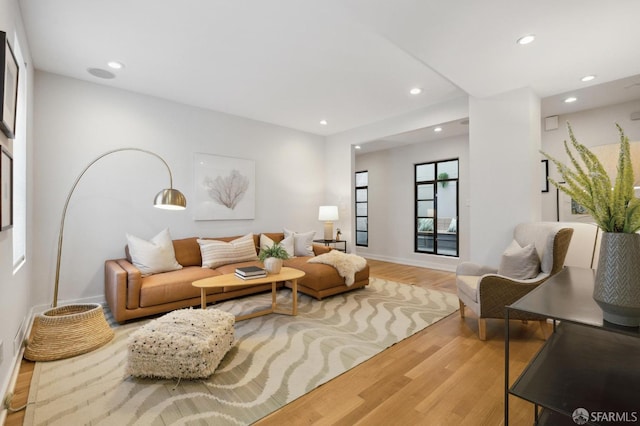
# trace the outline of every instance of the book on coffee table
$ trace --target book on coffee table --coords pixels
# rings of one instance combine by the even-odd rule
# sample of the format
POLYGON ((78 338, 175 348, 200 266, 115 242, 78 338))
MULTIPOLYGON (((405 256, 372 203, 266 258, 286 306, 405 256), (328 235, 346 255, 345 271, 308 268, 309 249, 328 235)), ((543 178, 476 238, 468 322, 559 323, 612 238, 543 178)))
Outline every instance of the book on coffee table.
POLYGON ((255 266, 248 266, 246 267, 242 267, 236 268, 235 273, 240 276, 243 277, 247 277, 266 276, 266 270, 262 268, 255 266))
POLYGON ((235 275, 235 276, 244 280, 248 280, 267 277, 267 273, 266 272, 262 274, 245 276, 240 274, 236 272, 235 275))

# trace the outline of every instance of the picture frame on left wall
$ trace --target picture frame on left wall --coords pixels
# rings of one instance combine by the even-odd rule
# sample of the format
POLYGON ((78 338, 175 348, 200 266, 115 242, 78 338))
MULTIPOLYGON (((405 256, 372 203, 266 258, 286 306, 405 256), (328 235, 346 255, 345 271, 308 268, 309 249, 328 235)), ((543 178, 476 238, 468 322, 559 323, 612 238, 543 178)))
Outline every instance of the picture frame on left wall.
POLYGON ((13 160, 8 150, 2 146, 0 156, 0 232, 9 229, 13 226, 13 192, 12 188, 13 182, 13 160))
POLYGON ((9 43, 5 32, 0 31, 0 122, 0 129, 8 138, 12 139, 15 137, 16 119, 16 110, 18 91, 18 79, 19 69, 17 61, 9 43))

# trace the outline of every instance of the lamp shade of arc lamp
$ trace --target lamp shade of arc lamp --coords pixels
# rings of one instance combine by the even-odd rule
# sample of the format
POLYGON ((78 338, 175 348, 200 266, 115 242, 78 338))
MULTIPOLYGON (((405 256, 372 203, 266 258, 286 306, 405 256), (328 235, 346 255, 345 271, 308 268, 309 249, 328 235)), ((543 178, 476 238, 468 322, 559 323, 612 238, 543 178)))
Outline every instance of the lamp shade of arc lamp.
POLYGON ((63 209, 59 232, 54 289, 52 308, 34 317, 31 333, 23 356, 27 359, 33 361, 50 361, 67 358, 92 351, 102 346, 112 340, 114 333, 107 322, 101 304, 76 304, 57 307, 61 259, 65 220, 68 205, 72 195, 80 180, 91 166, 106 156, 123 151, 137 151, 151 155, 159 159, 166 167, 169 173, 170 187, 159 192, 154 199, 154 206, 162 209, 182 210, 186 208, 186 198, 181 192, 173 188, 173 184, 171 171, 165 160, 153 152, 137 148, 119 148, 102 154, 87 165, 76 179, 69 192, 63 209))
POLYGON ((320 206, 319 209, 318 221, 324 221, 324 240, 333 240, 333 222, 339 220, 338 210, 338 206, 320 206))

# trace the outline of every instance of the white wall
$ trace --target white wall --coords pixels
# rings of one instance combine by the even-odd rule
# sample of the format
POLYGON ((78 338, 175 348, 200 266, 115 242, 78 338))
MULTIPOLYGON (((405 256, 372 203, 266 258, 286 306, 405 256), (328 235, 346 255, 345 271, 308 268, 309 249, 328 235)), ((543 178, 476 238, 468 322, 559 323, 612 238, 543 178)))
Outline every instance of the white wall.
MULTIPOLYGON (((631 121, 630 113, 640 111, 640 100, 558 116, 559 126, 556 130, 544 131, 544 119, 542 129, 542 150, 560 160, 566 163, 567 159, 563 143, 566 139, 570 144, 566 123, 569 122, 573 128, 574 134, 579 142, 589 147, 615 143, 619 143, 619 135, 615 123, 619 123, 631 141, 640 142, 640 120, 631 121)), ((542 220, 557 221, 556 187, 550 185, 549 193, 542 193, 542 220)), ((556 180, 562 180, 554 165, 550 163, 549 168, 549 175, 556 180)))
POLYGON ((189 203, 194 203, 194 152, 256 160, 256 220, 217 221, 194 221, 189 207, 183 212, 159 210, 152 207, 153 196, 168 185, 168 174, 160 161, 152 156, 137 152, 121 152, 106 157, 89 169, 73 194, 67 214, 61 271, 59 298, 61 305, 66 300, 89 299, 103 300, 103 267, 105 259, 123 257, 126 232, 145 238, 151 237, 167 226, 174 238, 197 236, 228 236, 254 232, 279 232, 284 227, 300 231, 316 230, 321 235, 322 225, 317 219, 317 208, 323 202, 325 165, 324 138, 290 129, 193 107, 43 72, 36 72, 35 147, 35 241, 34 304, 51 304, 54 277, 58 227, 65 198, 76 177, 89 162, 106 151, 121 147, 137 147, 152 151, 163 157, 173 170, 174 186, 185 193, 189 203))
MULTIPOLYGON (((14 348, 14 339, 29 315, 32 299, 30 270, 33 263, 32 254, 32 248, 27 235, 26 260, 19 269, 14 271, 13 258, 13 230, 0 232, 0 339, 4 344, 0 353, 0 398, 4 397, 6 391, 10 384, 12 371, 18 360, 20 346, 14 348)), ((13 0, 0 0, 0 29, 8 34, 9 43, 13 46, 14 35, 17 34, 24 59, 29 65, 20 64, 21 69, 26 70, 27 92, 32 94, 33 84, 33 73, 30 65, 31 61, 29 50, 17 2, 13 0)), ((13 141, 7 139, 4 134, 0 131, 0 144, 13 152, 13 141)), ((27 201, 30 204, 32 197, 31 172, 28 170, 27 180, 28 184, 27 201)), ((27 156, 31 156, 30 133, 31 120, 27 124, 27 135, 28 141, 27 156)), ((6 413, 4 407, 0 407, 0 424, 3 420, 6 413)), ((27 101, 27 108, 32 109, 32 98, 27 101)), ((27 223, 32 224, 30 213, 27 218, 27 223)))
POLYGON ((470 122, 470 221, 470 260, 482 264, 498 266, 501 254, 511 240, 514 227, 518 223, 540 220, 540 165, 539 161, 540 137, 540 102, 530 89, 524 88, 484 99, 470 98, 469 116, 470 122))
MULTIPOLYGON (((430 142, 426 142, 358 155, 355 161, 355 171, 367 170, 369 179, 368 197, 369 225, 369 247, 358 247, 358 253, 366 257, 398 263, 453 271, 459 262, 458 258, 439 256, 414 252, 415 210, 414 164, 459 158, 459 201, 469 198, 469 159, 468 137, 453 137, 430 142)), ((460 254, 462 258, 468 257, 468 238, 469 210, 461 201, 459 216, 460 254)), ((451 201, 455 207, 455 200, 451 201)))
POLYGON ((330 204, 337 203, 340 207, 340 220, 338 225, 343 232, 344 239, 348 241, 350 250, 360 252, 360 248, 355 247, 355 221, 353 212, 354 206, 354 183, 355 161, 353 146, 377 140, 390 136, 468 117, 468 102, 466 97, 462 97, 434 106, 424 108, 413 112, 333 135, 327 137, 326 150, 326 184, 325 201, 330 204))

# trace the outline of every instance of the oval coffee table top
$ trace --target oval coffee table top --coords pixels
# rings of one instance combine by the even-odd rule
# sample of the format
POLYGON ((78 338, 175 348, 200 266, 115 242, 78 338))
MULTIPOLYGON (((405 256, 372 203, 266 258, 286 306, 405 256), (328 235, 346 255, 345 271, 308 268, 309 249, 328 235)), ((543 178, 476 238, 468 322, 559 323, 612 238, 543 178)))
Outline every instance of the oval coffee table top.
POLYGON ((257 285, 290 280, 296 280, 303 277, 305 274, 303 271, 289 267, 283 267, 280 273, 276 274, 269 274, 265 277, 244 280, 238 277, 233 273, 220 275, 198 280, 192 283, 193 286, 199 288, 209 288, 233 286, 257 285))

